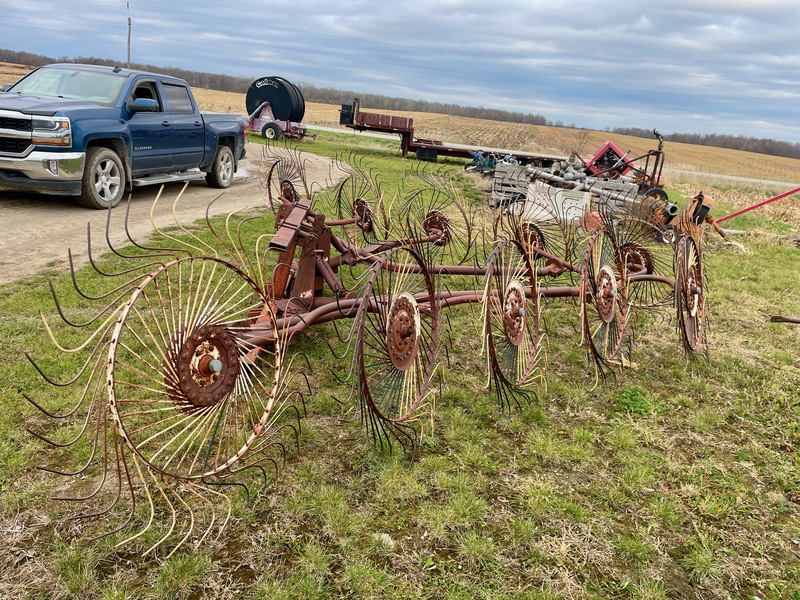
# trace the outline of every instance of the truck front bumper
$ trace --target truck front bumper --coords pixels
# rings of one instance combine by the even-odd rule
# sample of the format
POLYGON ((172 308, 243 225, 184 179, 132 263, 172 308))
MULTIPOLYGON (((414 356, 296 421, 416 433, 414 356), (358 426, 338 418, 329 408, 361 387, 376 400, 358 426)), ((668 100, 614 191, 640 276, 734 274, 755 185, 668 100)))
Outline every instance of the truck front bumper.
POLYGON ((81 185, 85 164, 85 152, 63 153, 34 151, 24 158, 17 158, 0 156, 0 190, 11 190, 30 191, 55 195, 80 195, 81 185))

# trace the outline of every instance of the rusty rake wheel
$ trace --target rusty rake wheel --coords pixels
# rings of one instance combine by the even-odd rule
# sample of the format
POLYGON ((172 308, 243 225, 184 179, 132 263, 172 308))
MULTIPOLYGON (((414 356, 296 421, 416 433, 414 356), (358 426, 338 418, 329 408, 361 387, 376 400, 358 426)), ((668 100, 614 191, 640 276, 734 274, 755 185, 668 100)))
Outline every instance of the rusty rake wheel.
POLYGON ((358 374, 358 389, 363 421, 379 447, 385 440, 391 443, 388 433, 402 441, 413 436, 406 426, 414 422, 417 410, 428 398, 438 359, 437 337, 439 326, 439 306, 432 276, 425 262, 418 253, 408 248, 397 248, 373 265, 370 279, 366 285, 355 324, 357 333, 355 364, 358 374))
POLYGON ((528 255, 516 240, 504 240, 497 245, 489 258, 487 269, 483 299, 483 334, 486 347, 488 364, 491 371, 505 386, 523 387, 530 383, 536 369, 539 340, 540 301, 536 277, 528 255))
POLYGON ((614 237, 603 228, 598 228, 591 236, 585 248, 581 266, 581 282, 580 291, 582 310, 582 328, 583 338, 590 353, 598 364, 618 359, 623 365, 627 357, 624 343, 629 310, 626 270, 626 262, 617 260, 621 253, 614 237))
POLYGON ((575 269, 568 266, 580 263, 580 257, 576 256, 578 244, 575 224, 577 211, 574 206, 567 204, 557 207, 549 193, 532 191, 525 199, 511 204, 497 215, 494 224, 495 239, 499 239, 504 237, 516 240, 528 256, 533 268, 548 268, 547 276, 540 277, 539 284, 543 287, 574 286, 578 285, 578 275, 575 269))
POLYGON ((449 187, 441 177, 428 174, 420 181, 426 186, 409 194, 401 206, 405 228, 404 235, 413 240, 433 238, 431 249, 437 262, 453 265, 463 264, 472 258, 475 248, 474 234, 471 223, 472 220, 457 197, 456 191, 449 187))
POLYGON ((359 171, 352 173, 338 184, 335 189, 335 209, 338 219, 344 221, 353 220, 355 221, 341 226, 344 236, 350 245, 360 248, 372 245, 389 237, 388 230, 388 219, 383 203, 378 183, 359 171))
MULTIPOLYGON (((567 224, 556 216, 547 216, 543 208, 533 219, 527 218, 511 217, 513 237, 520 245, 527 255, 533 268, 545 268, 556 269, 539 283, 544 286, 577 285, 577 275, 573 269, 565 268, 559 274, 558 269, 564 267, 555 258, 574 264, 576 243, 574 234, 570 231, 567 224)), ((532 216, 529 210, 528 217, 532 216)))
POLYGON ((685 352, 690 356, 705 351, 705 330, 704 326, 705 308, 704 271, 701 249, 699 245, 692 236, 681 236, 676 244, 675 257, 675 300, 677 315, 677 322, 685 352))
POLYGON ((306 180, 304 161, 300 153, 290 149, 271 146, 264 149, 262 159, 267 166, 265 173, 261 173, 262 185, 266 190, 267 196, 267 204, 276 218, 279 209, 285 200, 295 205, 302 196, 310 197, 310 190, 306 180))
POLYGON ((257 284, 232 265, 210 257, 186 257, 164 264, 145 279, 122 310, 113 332, 108 361, 108 392, 110 409, 120 435, 140 458, 158 472, 178 478, 195 480, 224 473, 244 457, 260 437, 268 437, 278 415, 282 349, 277 334, 274 347, 256 352, 246 338, 254 314, 261 314, 259 326, 276 332, 274 318, 257 284))
POLYGON ((608 230, 613 236, 615 246, 620 250, 617 258, 618 270, 626 273, 627 279, 628 302, 631 307, 646 309, 667 305, 672 301, 673 288, 662 281, 672 277, 673 271, 674 251, 664 228, 643 220, 628 218, 616 221, 608 230), (659 277, 661 281, 656 280, 649 276, 659 277))

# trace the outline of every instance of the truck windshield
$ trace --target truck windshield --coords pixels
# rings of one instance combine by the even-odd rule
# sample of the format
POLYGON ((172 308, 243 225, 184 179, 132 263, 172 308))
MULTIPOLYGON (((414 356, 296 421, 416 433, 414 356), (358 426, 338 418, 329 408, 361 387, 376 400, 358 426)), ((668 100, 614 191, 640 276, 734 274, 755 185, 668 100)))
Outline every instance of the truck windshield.
POLYGON ((112 73, 92 72, 78 69, 60 68, 45 68, 34 71, 7 90, 8 92, 33 95, 41 97, 54 97, 85 100, 93 101, 103 105, 114 105, 124 83, 125 79, 112 73))

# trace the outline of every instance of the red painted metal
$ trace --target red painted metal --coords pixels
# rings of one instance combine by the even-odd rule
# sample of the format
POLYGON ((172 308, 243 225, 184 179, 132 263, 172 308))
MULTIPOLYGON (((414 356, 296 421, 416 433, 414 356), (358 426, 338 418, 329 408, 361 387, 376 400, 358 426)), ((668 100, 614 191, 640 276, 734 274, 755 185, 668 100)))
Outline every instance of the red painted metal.
POLYGON ((800 192, 800 187, 798 187, 753 205, 739 210, 735 212, 717 219, 716 218, 716 223, 720 223, 759 208, 776 201, 798 193, 800 192))

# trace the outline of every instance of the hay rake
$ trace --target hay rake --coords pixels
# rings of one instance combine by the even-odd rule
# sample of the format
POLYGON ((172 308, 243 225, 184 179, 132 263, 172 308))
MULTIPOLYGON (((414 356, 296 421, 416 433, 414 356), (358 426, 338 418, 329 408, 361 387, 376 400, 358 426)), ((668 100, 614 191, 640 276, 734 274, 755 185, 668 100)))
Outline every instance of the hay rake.
POLYGON ((31 356, 27 356, 46 381, 73 395, 66 410, 62 398, 48 400, 62 409, 28 397, 51 421, 50 430, 33 434, 66 452, 77 463, 73 469, 46 469, 73 478, 94 477, 91 491, 62 498, 101 507, 75 516, 78 520, 117 515, 122 524, 101 536, 132 530, 119 544, 142 543, 145 554, 164 544, 175 549, 188 542, 196 544, 223 531, 231 515, 230 488, 244 486, 250 474, 276 475, 289 442, 297 438, 307 379, 288 350, 294 337, 318 324, 350 322, 342 339, 351 356, 348 381, 356 414, 373 452, 390 451, 396 443, 413 456, 420 436, 422 416, 432 414, 447 308, 481 303, 480 328, 491 390, 504 411, 534 398, 540 376, 540 320, 547 301, 569 297, 578 304, 586 350, 601 374, 625 364, 628 325, 635 310, 673 306, 684 349, 690 354, 704 352, 704 296, 701 225, 709 204, 699 194, 672 224, 662 217, 663 205, 648 198, 632 198, 624 210, 603 208, 567 217, 545 194, 523 216, 501 211, 488 227, 480 227, 481 216, 467 210, 456 186, 443 174, 419 170, 393 202, 385 200, 379 178, 364 159, 353 156, 335 163, 344 177, 327 188, 312 189, 306 182, 303 156, 291 151, 272 148, 264 183, 269 211, 254 215, 229 214, 221 225, 207 217, 204 231, 175 222, 177 230, 165 231, 155 226, 152 241, 112 250, 116 267, 100 267, 88 245, 91 266, 112 284, 102 294, 83 291, 73 267, 71 280, 85 306, 100 307, 80 323, 66 313, 52 283, 51 289, 63 326, 58 328, 41 315, 56 350, 81 357, 66 381, 57 380, 31 356), (71 348, 57 340, 74 329, 81 340, 71 348), (74 435, 70 438, 56 430, 63 422, 74 435))

